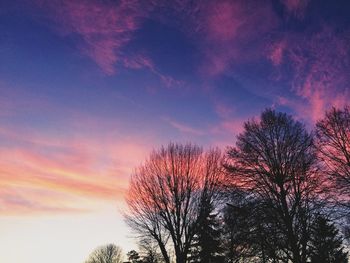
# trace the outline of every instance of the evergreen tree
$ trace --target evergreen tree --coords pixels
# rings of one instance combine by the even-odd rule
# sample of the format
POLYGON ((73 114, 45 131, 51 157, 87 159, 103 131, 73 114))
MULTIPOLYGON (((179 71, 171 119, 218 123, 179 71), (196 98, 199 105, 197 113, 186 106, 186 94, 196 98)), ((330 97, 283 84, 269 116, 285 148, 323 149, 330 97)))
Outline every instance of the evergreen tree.
POLYGON ((137 263, 141 262, 139 254, 134 250, 132 250, 128 252, 127 255, 128 259, 130 263, 137 263))
POLYGON ((342 243, 342 239, 338 233, 338 229, 330 221, 323 217, 318 216, 313 224, 311 232, 311 263, 348 263, 348 258, 347 253, 343 251, 342 243))
POLYGON ((219 263, 224 261, 223 250, 221 246, 222 227, 217 213, 214 212, 213 204, 207 200, 203 199, 201 203, 201 212, 197 234, 194 238, 193 246, 191 251, 190 262, 213 263, 219 263))

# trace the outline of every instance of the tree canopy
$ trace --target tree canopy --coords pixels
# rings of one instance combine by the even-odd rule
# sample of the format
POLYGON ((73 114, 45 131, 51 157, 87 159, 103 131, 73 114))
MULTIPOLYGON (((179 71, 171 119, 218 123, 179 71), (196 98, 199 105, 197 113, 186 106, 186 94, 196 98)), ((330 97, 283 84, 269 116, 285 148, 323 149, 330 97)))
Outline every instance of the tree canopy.
POLYGON ((259 117, 245 122, 243 130, 236 138, 235 144, 228 147, 224 156, 217 148, 206 151, 197 145, 172 143, 153 151, 143 164, 136 168, 131 178, 126 200, 129 208, 125 215, 126 222, 135 232, 139 242, 149 253, 141 259, 137 257, 135 261, 146 262, 185 263, 189 262, 226 263, 324 263, 347 262, 348 255, 344 251, 344 244, 342 234, 338 229, 344 214, 338 212, 340 207, 350 214, 348 202, 350 190, 350 118, 349 107, 341 110, 333 108, 317 124, 315 132, 308 130, 302 122, 296 120, 290 115, 270 109, 264 110, 259 117))
POLYGON ((158 243, 165 262, 170 263, 170 257, 166 247, 170 246, 175 253, 177 263, 182 263, 186 262, 193 238, 197 231, 201 215, 200 204, 203 199, 213 203, 217 195, 217 191, 222 175, 222 156, 219 150, 216 149, 205 152, 199 147, 194 145, 188 144, 184 145, 171 143, 167 147, 163 147, 159 150, 152 153, 147 161, 135 171, 131 179, 127 200, 130 210, 126 216, 128 224, 138 233, 153 239, 158 243))
POLYGON ((122 263, 123 261, 123 257, 121 248, 113 244, 109 244, 107 245, 101 246, 97 248, 91 253, 89 257, 85 262, 86 263, 122 263))

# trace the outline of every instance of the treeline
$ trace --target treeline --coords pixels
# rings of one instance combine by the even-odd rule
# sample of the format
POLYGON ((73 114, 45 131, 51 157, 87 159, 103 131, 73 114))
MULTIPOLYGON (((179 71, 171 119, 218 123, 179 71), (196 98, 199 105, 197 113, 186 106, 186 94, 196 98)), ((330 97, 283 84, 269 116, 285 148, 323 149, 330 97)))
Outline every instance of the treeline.
POLYGON ((154 258, 146 262, 184 263, 191 262, 218 263, 222 262, 323 263, 348 263, 346 248, 347 219, 350 211, 350 115, 349 108, 340 109, 332 108, 311 132, 306 129, 304 124, 296 120, 292 116, 267 108, 258 119, 248 120, 232 146, 228 146, 224 153, 216 148, 205 151, 200 147, 192 144, 177 144, 173 143, 152 152, 148 159, 136 169, 131 178, 127 199, 129 209, 125 215, 126 222, 136 234, 144 251, 152 251, 154 258))
POLYGON ((106 244, 108 245, 101 246, 95 249, 89 256, 85 263, 151 263, 162 262, 161 257, 157 254, 156 249, 149 249, 149 247, 144 251, 142 256, 138 255, 140 254, 134 250, 129 251, 126 255, 128 261, 124 261, 124 255, 120 247, 113 244, 106 244))

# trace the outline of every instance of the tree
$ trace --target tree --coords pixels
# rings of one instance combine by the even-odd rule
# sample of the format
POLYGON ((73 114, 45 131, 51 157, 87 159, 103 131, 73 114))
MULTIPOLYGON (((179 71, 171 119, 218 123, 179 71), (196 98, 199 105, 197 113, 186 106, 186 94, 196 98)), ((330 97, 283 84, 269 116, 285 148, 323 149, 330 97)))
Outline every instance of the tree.
POLYGON ((128 252, 127 255, 128 259, 130 263, 137 263, 141 262, 140 257, 137 251, 133 250, 132 250, 128 252))
POLYGON ((159 257, 157 253, 153 250, 148 250, 142 260, 142 263, 158 263, 159 261, 159 257))
POLYGON ((195 236, 191 251, 191 258, 190 262, 212 263, 216 263, 223 262, 224 258, 223 249, 221 245, 222 241, 222 226, 221 221, 218 217, 218 212, 215 212, 213 205, 210 200, 206 200, 204 196, 200 204, 200 212, 198 226, 198 230, 195 236))
POLYGON ((328 182, 331 196, 333 194, 337 207, 337 211, 341 216, 343 222, 339 223, 345 224, 344 229, 346 238, 350 241, 350 212, 349 214, 350 205, 349 201, 350 195, 350 111, 349 107, 345 107, 342 109, 332 108, 326 112, 325 117, 316 123, 316 143, 318 151, 318 157, 322 162, 324 170, 328 176, 328 182))
POLYGON ((347 263, 348 261, 347 253, 343 251, 342 242, 342 238, 338 235, 338 231, 336 227, 330 221, 323 217, 319 215, 316 219, 312 226, 311 237, 311 263, 347 263))
MULTIPOLYGON (((307 132, 304 126, 285 113, 279 113, 267 108, 261 115, 260 120, 252 120, 245 123, 243 132, 237 138, 236 147, 232 147, 228 152, 228 159, 225 166, 236 186, 253 195, 255 200, 261 203, 264 210, 258 211, 264 214, 264 218, 268 219, 265 224, 268 228, 279 240, 269 235, 265 242, 268 247, 276 246, 275 250, 279 253, 272 256, 284 262, 305 263, 308 257, 309 226, 312 218, 313 200, 316 196, 317 190, 320 183, 316 169, 316 156, 313 141, 313 136, 307 132)), ((259 224, 254 229, 259 229, 259 224)))
POLYGON ((327 111, 325 117, 316 124, 316 143, 320 159, 322 160, 328 173, 331 178, 331 182, 335 183, 334 185, 341 194, 346 196, 348 200, 350 196, 350 110, 348 106, 341 110, 333 107, 331 110, 327 111))
POLYGON ((278 233, 275 229, 270 227, 270 220, 272 215, 267 214, 264 202, 258 199, 253 195, 248 192, 238 189, 234 189, 232 192, 228 203, 224 210, 224 216, 226 243, 225 243, 227 262, 232 263, 243 262, 247 262, 251 263, 256 262, 267 262, 269 258, 274 263, 278 258, 278 241, 280 237, 278 233))
POLYGON ((162 259, 162 256, 159 252, 158 246, 156 242, 152 239, 145 237, 141 238, 143 239, 139 239, 139 246, 141 251, 142 257, 142 262, 145 263, 157 263, 164 262, 160 259, 162 259))
POLYGON ((127 200, 129 211, 126 215, 126 221, 140 236, 150 238, 157 242, 164 259, 166 263, 170 263, 169 248, 174 252, 177 263, 185 263, 194 237, 198 230, 200 215, 200 203, 204 195, 209 200, 216 200, 218 187, 222 174, 222 163, 220 151, 216 149, 205 152, 199 147, 194 145, 189 144, 183 145, 170 143, 167 147, 163 147, 159 150, 152 153, 147 161, 137 169, 131 178, 127 200))
POLYGON ((90 255, 87 261, 84 262, 88 263, 122 263, 123 261, 122 251, 121 248, 113 244, 107 244, 109 245, 102 246, 95 249, 90 255))

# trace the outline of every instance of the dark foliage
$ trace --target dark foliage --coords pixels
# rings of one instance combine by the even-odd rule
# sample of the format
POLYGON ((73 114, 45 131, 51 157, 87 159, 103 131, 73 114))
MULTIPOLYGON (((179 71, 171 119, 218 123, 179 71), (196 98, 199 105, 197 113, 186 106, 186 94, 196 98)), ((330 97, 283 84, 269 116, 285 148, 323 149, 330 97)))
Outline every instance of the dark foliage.
POLYGON ((224 258, 222 245, 222 221, 218 217, 218 213, 214 212, 214 208, 211 202, 204 197, 201 202, 200 207, 200 218, 198 222, 198 229, 193 241, 191 252, 190 262, 217 263, 224 262, 224 258))
POLYGON ((347 263, 348 261, 347 253, 343 251, 342 240, 340 236, 336 227, 330 221, 323 217, 318 216, 312 226, 311 231, 311 263, 347 263))

